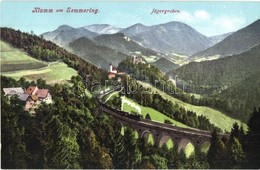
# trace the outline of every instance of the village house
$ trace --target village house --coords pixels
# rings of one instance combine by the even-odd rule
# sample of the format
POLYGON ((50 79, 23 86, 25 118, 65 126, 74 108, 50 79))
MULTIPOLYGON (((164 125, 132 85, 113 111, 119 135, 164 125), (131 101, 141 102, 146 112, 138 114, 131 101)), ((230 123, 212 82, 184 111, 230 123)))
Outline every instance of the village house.
POLYGON ((51 94, 50 94, 48 89, 40 89, 36 86, 31 86, 26 89, 21 88, 23 87, 7 88, 3 88, 5 95, 13 96, 11 95, 17 95, 19 99, 26 102, 25 107, 24 105, 24 110, 32 112, 34 112, 34 109, 39 107, 39 105, 43 102, 47 104, 48 104, 52 103, 52 99, 51 94))
POLYGON ((46 102, 44 103, 48 104, 52 103, 52 98, 50 94, 48 89, 40 89, 36 86, 29 86, 24 92, 24 93, 29 95, 31 97, 26 101, 25 110, 30 110, 30 109, 32 110, 38 107, 41 102, 46 102))
POLYGON ((20 100, 25 101, 28 99, 29 95, 24 93, 24 89, 21 87, 15 87, 11 88, 3 88, 3 90, 5 94, 6 95, 8 96, 17 95, 20 100))

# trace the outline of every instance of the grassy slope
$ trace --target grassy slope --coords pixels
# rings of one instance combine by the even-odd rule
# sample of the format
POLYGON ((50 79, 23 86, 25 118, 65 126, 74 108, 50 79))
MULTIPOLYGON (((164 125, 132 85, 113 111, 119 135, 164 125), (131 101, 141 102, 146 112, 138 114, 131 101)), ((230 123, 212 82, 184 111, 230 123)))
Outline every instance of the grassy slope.
MULTIPOLYGON (((141 108, 141 113, 145 119, 145 117, 148 113, 149 114, 152 120, 164 123, 165 118, 166 119, 170 120, 173 124, 179 127, 190 128, 192 128, 188 126, 172 119, 156 110, 149 107, 145 107, 140 105, 134 101, 128 98, 124 97, 124 100, 126 100, 132 103, 136 106, 141 108)), ((124 102, 122 107, 124 111, 131 112, 131 111, 138 112, 136 108, 133 107, 128 105, 128 104, 124 102)), ((114 92, 104 97, 103 101, 112 100, 116 97, 119 97, 118 92, 114 92)))
MULTIPOLYGON (((152 120, 157 121, 163 123, 164 123, 164 120, 170 120, 173 124, 174 125, 179 127, 190 128, 189 126, 185 125, 184 124, 174 120, 165 115, 160 112, 149 107, 145 107, 140 105, 132 100, 125 97, 124 100, 127 100, 133 103, 141 108, 141 113, 145 119, 145 117, 148 113, 149 114, 152 120)), ((136 113, 136 109, 126 104, 123 105, 123 110, 128 112, 135 111, 136 113)))
POLYGON ((70 68, 64 63, 61 62, 57 63, 48 63, 41 61, 35 59, 29 56, 25 53, 18 49, 12 47, 8 44, 2 41, 1 42, 1 68, 7 66, 7 72, 2 73, 3 75, 17 79, 24 77, 29 80, 36 80, 40 78, 44 79, 49 83, 55 83, 64 81, 69 80, 73 75, 77 75, 77 73, 74 69, 70 68), (16 64, 17 66, 21 65, 25 66, 19 70, 15 67, 16 64), (35 67, 31 67, 31 65, 38 65, 35 67), (13 69, 12 70, 11 65, 14 65, 13 69))
POLYGON ((33 58, 28 56, 28 55, 21 51, 12 47, 8 44, 2 41, 0 41, 1 57, 0 56, 1 66, 1 70, 2 72, 15 71, 27 69, 36 69, 46 67, 48 64, 45 62, 39 61, 33 58))
MULTIPOLYGON (((183 107, 187 110, 193 111, 196 112, 197 115, 202 115, 208 118, 212 124, 216 124, 215 125, 223 130, 230 131, 232 127, 232 126, 236 121, 240 126, 241 122, 240 121, 227 116, 219 111, 213 109, 208 107, 200 106, 196 106, 183 102, 182 101, 172 97, 150 85, 150 84, 139 81, 143 86, 152 89, 153 92, 157 91, 161 96, 162 94, 162 97, 171 101, 175 104, 176 103, 178 103, 178 105, 183 107)), ((246 129, 247 127, 247 125, 243 123, 242 124, 246 129)))
MULTIPOLYGON (((139 107, 141 108, 141 113, 145 119, 145 117, 148 113, 149 114, 152 120, 164 123, 164 120, 170 120, 173 124, 174 125, 179 126, 177 127, 192 128, 179 122, 172 119, 156 110, 151 108, 142 106, 130 99, 126 98, 123 99, 126 100, 127 100, 133 103, 139 107)), ((125 103, 123 105, 123 110, 128 112, 135 111, 135 112, 137 111, 136 108, 134 108, 125 103)))

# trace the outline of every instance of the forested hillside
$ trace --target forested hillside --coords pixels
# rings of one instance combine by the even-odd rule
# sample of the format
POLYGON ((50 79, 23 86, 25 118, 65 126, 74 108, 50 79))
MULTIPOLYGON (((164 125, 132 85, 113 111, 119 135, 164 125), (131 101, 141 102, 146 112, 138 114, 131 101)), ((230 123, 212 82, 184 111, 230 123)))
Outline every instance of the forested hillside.
MULTIPOLYGON (((244 130, 236 124, 233 126, 230 139, 219 138, 215 132, 212 135, 211 146, 207 155, 197 150, 187 159, 183 151, 178 153, 176 145, 172 149, 168 149, 165 144, 162 148, 155 147, 148 143, 143 139, 136 139, 134 131, 130 128, 126 128, 124 132, 124 136, 121 135, 121 127, 113 120, 98 110, 96 99, 81 95, 84 87, 81 77, 73 77, 72 82, 73 86, 63 85, 48 86, 42 81, 38 81, 37 85, 41 88, 49 88, 54 98, 54 103, 49 105, 42 104, 36 111, 36 117, 30 117, 28 113, 23 110, 23 103, 15 97, 9 98, 3 95, 3 91, 1 89, 1 133, 2 141, 1 160, 2 168, 25 168, 23 169, 32 168, 67 168, 74 169, 83 168, 90 169, 97 168, 101 169, 112 168, 142 168, 146 169, 153 168, 240 168, 254 168, 259 167, 259 140, 254 136, 260 132, 258 126, 259 120, 260 110, 255 110, 252 117, 249 122, 249 130, 248 135, 245 135, 244 130)), ((9 78, 1 77, 1 83, 3 87, 13 87, 35 85, 33 82, 19 81, 15 81, 9 78)))
POLYGON ((119 61, 120 61, 126 58, 128 56, 116 50, 111 49, 107 47, 103 46, 96 45, 94 42, 89 39, 85 37, 83 37, 71 42, 68 46, 68 50, 69 50, 73 53, 79 56, 87 61, 92 63, 99 67, 102 67, 102 69, 107 69, 110 63, 114 64, 112 65, 117 65, 119 61))
POLYGON ((10 44, 14 47, 21 49, 29 54, 30 56, 40 60, 49 62, 54 61, 62 61, 68 65, 68 66, 73 68, 78 71, 78 72, 81 76, 85 78, 87 75, 91 75, 91 80, 101 80, 105 81, 106 77, 105 71, 104 71, 89 63, 77 56, 68 52, 62 48, 49 41, 47 41, 35 35, 31 35, 27 33, 24 33, 18 30, 17 32, 16 30, 9 28, 1 28, 1 40, 10 44))
POLYGON ((259 89, 260 85, 259 81, 260 61, 260 45, 258 45, 245 52, 240 54, 227 57, 211 61, 199 62, 200 63, 193 62, 177 69, 170 73, 178 75, 180 79, 184 80, 189 89, 194 91, 196 93, 205 93, 209 94, 214 97, 221 98, 225 100, 226 106, 222 109, 229 110, 235 110, 236 116, 243 120, 247 120, 251 108, 259 106, 260 97, 260 93, 259 89))

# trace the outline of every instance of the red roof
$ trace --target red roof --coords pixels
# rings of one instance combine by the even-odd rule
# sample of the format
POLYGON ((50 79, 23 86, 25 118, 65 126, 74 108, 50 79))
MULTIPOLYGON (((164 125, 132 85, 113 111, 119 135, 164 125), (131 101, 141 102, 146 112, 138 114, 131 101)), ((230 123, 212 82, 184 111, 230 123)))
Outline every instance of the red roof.
POLYGON ((110 78, 114 78, 116 75, 113 73, 109 73, 108 77, 110 78))
POLYGON ((41 98, 45 98, 47 95, 49 91, 48 89, 38 89, 38 91, 36 93, 37 96, 41 98))
POLYGON ((24 93, 30 95, 36 95, 41 98, 45 98, 47 95, 49 91, 48 89, 38 89, 38 87, 36 86, 29 86, 24 93))

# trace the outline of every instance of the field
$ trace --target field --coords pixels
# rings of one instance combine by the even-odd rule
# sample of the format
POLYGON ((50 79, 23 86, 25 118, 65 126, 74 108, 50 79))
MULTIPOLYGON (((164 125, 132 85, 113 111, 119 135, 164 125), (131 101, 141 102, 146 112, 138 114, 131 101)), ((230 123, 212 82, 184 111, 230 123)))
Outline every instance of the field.
POLYGON ((159 58, 156 56, 148 56, 142 55, 142 57, 147 61, 145 62, 152 63, 158 60, 159 58))
POLYGON ((171 53, 166 57, 176 64, 180 65, 184 65, 188 63, 188 56, 175 53, 171 53))
POLYGON ((46 63, 41 61, 39 61, 29 56, 23 52, 10 46, 10 45, 2 41, 0 41, 1 51, 1 59, 0 57, 1 65, 1 72, 16 71, 28 69, 37 69, 45 67, 49 64, 46 63))
POLYGON ((148 113, 149 114, 152 120, 155 121, 159 122, 164 123, 164 120, 168 120, 172 122, 175 126, 187 128, 192 128, 179 122, 174 120, 167 116, 154 109, 147 107, 142 106, 132 100, 125 97, 122 97, 122 105, 123 110, 129 112, 133 111, 138 113, 138 110, 135 108, 128 105, 125 101, 131 102, 132 103, 138 107, 140 107, 141 113, 145 119, 145 117, 148 113))
POLYGON ((208 107, 200 106, 196 106, 186 103, 171 96, 159 90, 147 83, 146 83, 139 81, 143 86, 152 89, 153 92, 157 91, 162 97, 171 101, 175 104, 177 103, 179 106, 183 107, 187 110, 193 111, 194 112, 198 115, 202 115, 208 118, 210 122, 220 128, 224 131, 226 131, 230 132, 231 129, 234 123, 236 122, 240 125, 242 124, 245 129, 247 129, 247 125, 236 119, 230 118, 232 117, 227 116, 219 111, 216 110, 208 107))
POLYGON ((65 63, 59 62, 57 62, 49 63, 37 60, 31 57, 24 52, 18 49, 12 47, 8 44, 2 41, 0 41, 1 49, 1 74, 6 76, 11 77, 17 80, 23 77, 30 81, 39 79, 40 78, 44 79, 48 83, 52 84, 53 83, 65 82, 70 79, 73 75, 77 75, 77 72, 73 69, 68 67, 65 63))

